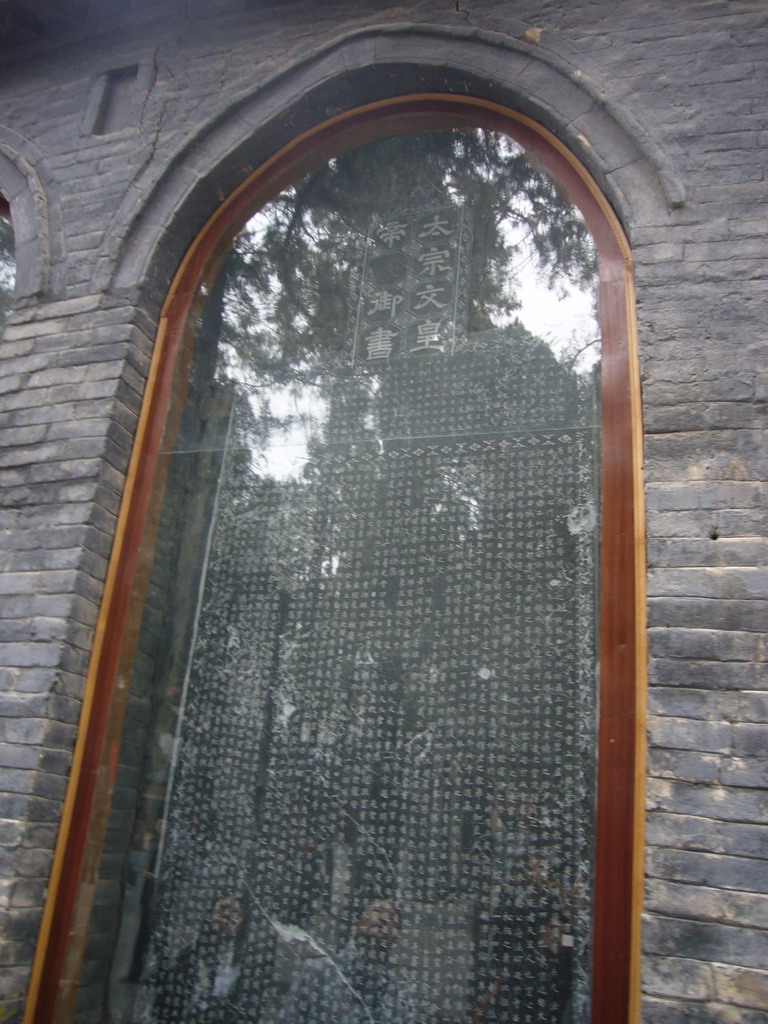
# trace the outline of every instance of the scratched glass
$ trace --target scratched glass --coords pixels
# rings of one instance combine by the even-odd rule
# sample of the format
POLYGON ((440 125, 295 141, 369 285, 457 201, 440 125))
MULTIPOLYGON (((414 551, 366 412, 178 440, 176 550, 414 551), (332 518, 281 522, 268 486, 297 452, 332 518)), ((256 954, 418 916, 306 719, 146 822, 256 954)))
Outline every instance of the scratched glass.
POLYGON ((592 241, 562 191, 518 146, 499 134, 467 130, 400 136, 361 147, 287 190, 248 222, 203 297, 185 402, 166 433, 158 526, 145 545, 150 566, 122 752, 77 1017, 131 1022, 249 1021, 267 1024, 474 1024, 587 1022, 589 1016, 590 926, 595 765, 597 532, 599 503, 598 334, 592 241), (103 917, 120 889, 122 913, 106 943, 103 917))

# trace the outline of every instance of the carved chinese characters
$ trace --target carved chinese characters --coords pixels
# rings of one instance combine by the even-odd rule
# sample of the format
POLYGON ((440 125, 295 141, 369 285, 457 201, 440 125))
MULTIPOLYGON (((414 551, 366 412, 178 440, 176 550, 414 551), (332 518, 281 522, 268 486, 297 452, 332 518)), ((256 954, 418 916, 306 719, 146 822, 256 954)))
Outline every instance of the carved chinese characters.
POLYGON ((453 352, 457 330, 465 329, 467 299, 465 282, 468 246, 470 242, 469 219, 463 206, 448 203, 447 198, 422 190, 413 194, 406 206, 372 222, 365 247, 360 295, 354 327, 353 350, 355 359, 374 365, 399 353, 412 355, 453 352))
MULTIPOLYGON (((276 1024, 587 1024, 589 1008, 591 867, 595 747, 597 526, 599 502, 596 374, 567 361, 513 316, 514 302, 495 324, 487 309, 470 332, 467 313, 480 288, 469 267, 481 264, 479 211, 445 179, 440 188, 426 180, 379 208, 374 197, 340 209, 354 225, 348 308, 333 310, 309 340, 298 331, 320 307, 307 300, 295 334, 273 325, 296 280, 268 298, 243 328, 234 317, 244 291, 232 298, 226 338, 242 333, 224 385, 232 410, 208 496, 210 516, 189 547, 197 572, 193 614, 177 630, 185 654, 176 689, 177 730, 170 743, 155 908, 134 934, 149 934, 134 1018, 159 1023, 190 1020, 276 1024)), ((289 237, 303 217, 310 253, 334 243, 302 207, 300 189, 279 224, 289 237)), ((476 186, 488 171, 469 162, 460 167, 476 186)), ((192 452, 171 456, 182 468, 192 452)))

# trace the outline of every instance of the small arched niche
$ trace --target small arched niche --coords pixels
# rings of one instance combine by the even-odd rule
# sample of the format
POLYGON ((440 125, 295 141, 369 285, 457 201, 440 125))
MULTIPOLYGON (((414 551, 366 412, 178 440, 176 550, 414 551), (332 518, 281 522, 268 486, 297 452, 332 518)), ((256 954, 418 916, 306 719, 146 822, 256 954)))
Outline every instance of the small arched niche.
POLYGON ((113 1020, 183 1021, 200 1012, 258 1022, 350 1019, 488 1023, 512 1020, 606 1024, 631 1018, 635 984, 639 676, 642 660, 636 375, 629 252, 619 224, 587 173, 554 137, 523 116, 483 101, 424 95, 373 104, 324 123, 278 153, 223 204, 186 257, 166 302, 109 578, 38 968, 37 1019, 92 1020, 106 1002, 113 1020))
POLYGON ((16 276, 15 243, 11 217, 10 204, 0 193, 0 338, 2 337, 13 302, 16 276))

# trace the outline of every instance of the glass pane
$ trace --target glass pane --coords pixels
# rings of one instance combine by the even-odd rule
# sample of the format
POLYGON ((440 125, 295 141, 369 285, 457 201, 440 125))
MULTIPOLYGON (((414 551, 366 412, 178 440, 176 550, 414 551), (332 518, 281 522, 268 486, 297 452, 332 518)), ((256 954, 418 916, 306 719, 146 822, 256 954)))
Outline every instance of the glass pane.
POLYGON ((595 762, 598 469, 598 353, 592 244, 578 213, 540 166, 506 137, 481 130, 400 135, 352 151, 286 191, 247 224, 204 298, 184 406, 168 428, 161 475, 162 514, 146 545, 152 564, 138 641, 122 757, 93 920, 124 894, 115 948, 100 941, 94 924, 79 1016, 92 1017, 101 957, 114 960, 107 1002, 113 1019, 125 1021, 399 1022, 586 1022, 589 1013, 590 923, 595 762))

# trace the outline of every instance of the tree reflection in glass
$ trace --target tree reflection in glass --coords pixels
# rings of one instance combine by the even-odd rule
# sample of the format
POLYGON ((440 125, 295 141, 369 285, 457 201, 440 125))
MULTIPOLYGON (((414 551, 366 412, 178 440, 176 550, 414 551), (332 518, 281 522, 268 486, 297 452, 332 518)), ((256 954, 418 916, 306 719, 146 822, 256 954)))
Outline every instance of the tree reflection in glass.
POLYGON ((560 1022, 588 1020, 595 730, 598 485, 597 342, 593 245, 581 219, 557 183, 505 135, 476 130, 397 135, 346 153, 279 196, 245 225, 204 297, 183 411, 168 436, 164 501, 133 683, 133 749, 144 748, 142 796, 136 807, 118 959, 111 986, 112 1011, 118 1019, 306 1021, 560 1022), (192 987, 173 989, 176 966, 203 938, 215 949, 192 987), (225 935, 210 919, 223 897, 240 908, 238 928, 225 935))

